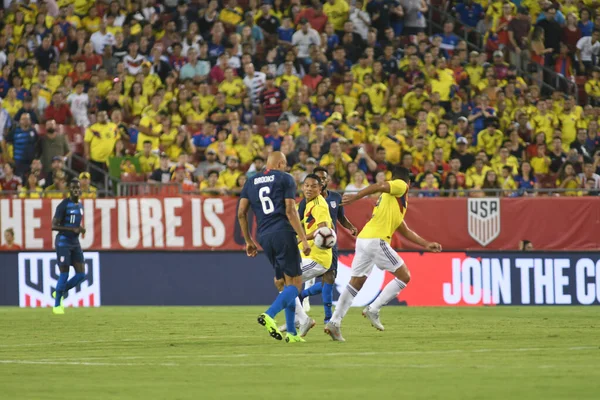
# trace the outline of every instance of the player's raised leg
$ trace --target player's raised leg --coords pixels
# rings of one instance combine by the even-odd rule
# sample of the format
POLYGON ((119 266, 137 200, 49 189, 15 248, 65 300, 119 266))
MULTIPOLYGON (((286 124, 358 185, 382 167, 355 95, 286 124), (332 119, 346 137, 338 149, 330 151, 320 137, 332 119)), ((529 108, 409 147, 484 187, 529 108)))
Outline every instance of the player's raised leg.
POLYGON ((369 243, 375 239, 357 239, 356 244, 356 251, 352 266, 352 276, 348 284, 340 296, 336 307, 331 319, 325 326, 325 332, 329 334, 333 340, 340 341, 345 341, 341 333, 341 322, 347 313, 358 293, 362 288, 373 267, 373 255, 369 243))

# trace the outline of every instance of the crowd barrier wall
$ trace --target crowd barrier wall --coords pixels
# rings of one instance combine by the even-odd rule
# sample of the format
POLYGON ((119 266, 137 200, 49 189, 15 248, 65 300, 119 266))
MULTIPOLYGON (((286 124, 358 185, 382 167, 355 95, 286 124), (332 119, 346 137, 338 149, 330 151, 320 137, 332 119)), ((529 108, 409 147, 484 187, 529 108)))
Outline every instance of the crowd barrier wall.
MULTIPOLYGON (((400 255, 411 270, 412 279, 409 285, 392 303, 413 306, 575 305, 600 305, 600 252, 485 252, 481 251, 429 253, 402 251, 400 255)), ((86 251, 85 255, 87 278, 69 293, 64 305, 77 307, 157 305, 265 305, 271 303, 277 293, 273 285, 273 271, 264 255, 249 259, 243 252, 146 252, 86 251)), ((50 293, 55 289, 58 273, 55 252, 5 252, 0 254, 0 306, 46 307, 54 303, 50 293)), ((353 306, 362 306, 370 303, 393 277, 390 273, 375 268, 354 302, 353 306)), ((353 253, 343 252, 340 256, 335 299, 350 280, 353 253)), ((313 304, 322 304, 318 297, 311 300, 313 304)))

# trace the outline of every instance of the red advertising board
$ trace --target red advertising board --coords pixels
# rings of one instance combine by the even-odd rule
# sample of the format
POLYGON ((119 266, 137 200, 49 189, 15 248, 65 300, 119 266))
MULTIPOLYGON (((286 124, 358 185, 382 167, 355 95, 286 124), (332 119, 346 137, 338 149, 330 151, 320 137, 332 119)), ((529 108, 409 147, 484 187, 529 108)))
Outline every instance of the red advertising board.
MULTIPOLYGON (((470 249, 504 250, 515 249, 520 239, 532 240, 536 249, 553 250, 583 250, 600 249, 600 198, 446 199, 430 199, 410 198, 406 220, 410 227, 427 239, 439 241, 445 249, 465 250, 470 249)), ((88 232, 80 241, 85 250, 242 250, 243 242, 236 216, 237 199, 213 197, 179 196, 173 197, 114 198, 91 200, 84 200, 84 224, 88 232)), ((0 199, 0 231, 11 228, 15 231, 16 243, 28 250, 53 250, 53 236, 51 229, 52 214, 60 200, 40 199, 0 199)), ((375 200, 366 198, 346 208, 346 215, 360 230, 370 217, 375 200)), ((354 240, 344 228, 338 227, 339 248, 343 250, 353 250, 354 240)), ((414 245, 404 242, 397 233, 392 243, 395 248, 416 249, 414 245)))

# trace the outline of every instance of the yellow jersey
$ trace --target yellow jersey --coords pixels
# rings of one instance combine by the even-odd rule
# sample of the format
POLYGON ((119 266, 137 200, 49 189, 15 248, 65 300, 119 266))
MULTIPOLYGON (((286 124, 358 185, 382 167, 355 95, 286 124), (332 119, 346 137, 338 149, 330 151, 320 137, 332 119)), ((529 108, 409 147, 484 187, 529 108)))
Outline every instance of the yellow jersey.
MULTIPOLYGON (((322 195, 319 195, 310 201, 307 201, 305 211, 302 220, 303 226, 307 235, 308 235, 316 231, 321 223, 327 223, 327 227, 332 228, 332 221, 327 203, 325 199, 322 195)), ((318 263, 327 269, 330 268, 332 261, 332 249, 320 249, 314 244, 314 240, 310 240, 309 244, 311 248, 311 253, 307 258, 318 263)), ((299 246, 301 250, 303 248, 299 246)))
MULTIPOLYGON (((152 144, 152 150, 156 151, 159 150, 160 136, 151 136, 147 135, 140 131, 138 134, 138 138, 136 148, 139 153, 143 150, 143 143, 146 141, 150 141, 152 144)), ((163 133, 163 126, 157 122, 154 118, 147 116, 143 116, 140 122, 140 126, 151 129, 154 134, 159 134, 159 135, 163 133)))
POLYGON ((406 182, 398 179, 389 181, 390 189, 390 193, 382 193, 379 198, 373 211, 371 219, 367 223, 358 236, 358 238, 370 239, 377 238, 390 243, 392 236, 404 220, 408 204, 408 192, 409 188, 406 182))
POLYGON ((323 12, 328 18, 329 22, 331 22, 333 26, 335 31, 342 31, 345 23, 348 18, 349 7, 348 3, 344 0, 334 0, 333 4, 326 2, 323 6, 323 12))
POLYGON ((85 142, 89 143, 90 149, 90 157, 92 161, 99 162, 107 162, 109 158, 113 153, 116 142, 121 138, 116 124, 110 122, 105 124, 96 123, 87 128, 85 133, 84 140, 85 142))

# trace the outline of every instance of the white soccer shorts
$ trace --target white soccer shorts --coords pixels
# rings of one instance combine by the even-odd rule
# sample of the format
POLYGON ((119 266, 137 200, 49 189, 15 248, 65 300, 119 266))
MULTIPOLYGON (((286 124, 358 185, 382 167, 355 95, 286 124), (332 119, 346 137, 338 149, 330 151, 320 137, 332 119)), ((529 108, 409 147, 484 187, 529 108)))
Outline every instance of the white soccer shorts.
POLYGON ((302 258, 302 277, 303 283, 315 278, 321 276, 327 272, 328 270, 320 264, 310 259, 302 258))
POLYGON ((355 255, 352 264, 351 276, 357 277, 369 276, 375 264, 380 270, 389 271, 393 273, 404 264, 403 260, 391 246, 386 241, 376 238, 357 238, 355 250, 355 255))

